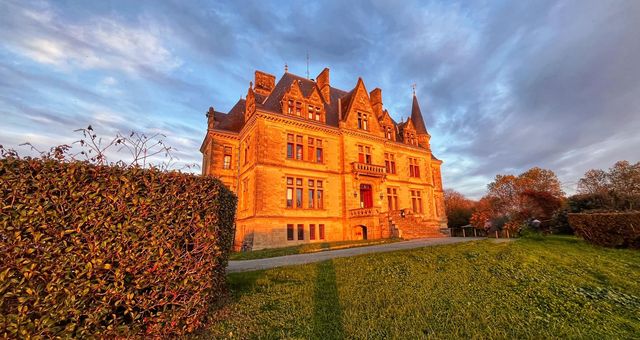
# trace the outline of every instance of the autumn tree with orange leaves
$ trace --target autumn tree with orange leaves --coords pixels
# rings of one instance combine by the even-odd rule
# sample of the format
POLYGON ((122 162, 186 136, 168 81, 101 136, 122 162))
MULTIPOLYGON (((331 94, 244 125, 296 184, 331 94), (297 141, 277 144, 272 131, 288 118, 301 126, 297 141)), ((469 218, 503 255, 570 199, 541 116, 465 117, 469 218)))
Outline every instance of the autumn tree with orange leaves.
POLYGON ((519 175, 497 175, 494 181, 489 184, 487 195, 480 200, 471 219, 471 223, 478 228, 486 228, 496 225, 496 221, 506 221, 506 229, 516 229, 528 218, 550 219, 554 211, 560 207, 565 194, 561 188, 561 184, 554 172, 550 170, 535 167, 519 175))

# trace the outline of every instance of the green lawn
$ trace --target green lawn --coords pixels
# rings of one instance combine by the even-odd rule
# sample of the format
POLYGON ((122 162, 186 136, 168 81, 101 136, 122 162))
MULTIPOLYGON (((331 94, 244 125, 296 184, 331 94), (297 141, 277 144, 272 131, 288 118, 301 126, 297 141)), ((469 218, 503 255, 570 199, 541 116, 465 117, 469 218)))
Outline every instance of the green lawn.
POLYGON ((213 314, 211 327, 200 335, 206 338, 306 338, 322 339, 343 338, 405 338, 409 339, 432 338, 638 338, 640 334, 640 251, 596 248, 574 238, 548 237, 541 241, 526 239, 505 243, 495 243, 490 240, 331 260, 315 264, 228 275, 233 296, 227 306, 213 314))
POLYGON ((235 252, 230 255, 230 260, 247 260, 258 259, 290 255, 316 252, 321 251, 332 250, 365 246, 388 243, 401 241, 403 239, 393 238, 391 239, 365 240, 331 242, 311 243, 288 247, 278 248, 271 248, 246 252, 235 252))

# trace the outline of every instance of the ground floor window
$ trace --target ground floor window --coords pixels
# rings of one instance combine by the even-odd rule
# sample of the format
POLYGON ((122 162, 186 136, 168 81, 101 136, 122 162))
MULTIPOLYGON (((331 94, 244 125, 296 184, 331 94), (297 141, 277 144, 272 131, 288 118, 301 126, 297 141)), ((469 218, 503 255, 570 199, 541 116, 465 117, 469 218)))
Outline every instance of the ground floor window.
POLYGON ((304 225, 302 224, 298 224, 297 228, 298 230, 298 240, 304 240, 304 225))
POLYGON ((324 240, 325 238, 325 225, 323 224, 319 224, 319 238, 320 240, 324 240))
POLYGON ((315 224, 310 224, 309 227, 309 239, 311 240, 315 240, 315 224))
POLYGON ((294 225, 292 224, 287 224, 287 240, 294 240, 294 225))
POLYGON ((419 213, 423 213, 423 207, 421 191, 417 190, 410 190, 411 194, 412 206, 414 212, 419 213))

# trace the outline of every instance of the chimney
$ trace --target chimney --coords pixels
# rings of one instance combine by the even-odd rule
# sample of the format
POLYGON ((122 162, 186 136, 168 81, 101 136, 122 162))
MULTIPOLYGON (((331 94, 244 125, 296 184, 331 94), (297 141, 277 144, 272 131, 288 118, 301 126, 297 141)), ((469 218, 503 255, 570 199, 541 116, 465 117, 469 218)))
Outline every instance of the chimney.
POLYGON ((268 96, 275 87, 275 76, 258 70, 256 70, 255 73, 255 89, 254 87, 255 92, 259 94, 264 96, 268 96))
POLYGON ((381 89, 380 88, 376 88, 370 92, 370 102, 372 107, 375 114, 378 119, 381 119, 383 114, 383 105, 382 100, 381 89))
POLYGON ((210 107, 206 115, 208 123, 208 130, 213 130, 215 125, 215 112, 213 107, 210 107))
POLYGON ((324 68, 322 72, 316 77, 316 82, 318 86, 320 89, 321 94, 326 103, 330 104, 330 81, 329 68, 324 68))

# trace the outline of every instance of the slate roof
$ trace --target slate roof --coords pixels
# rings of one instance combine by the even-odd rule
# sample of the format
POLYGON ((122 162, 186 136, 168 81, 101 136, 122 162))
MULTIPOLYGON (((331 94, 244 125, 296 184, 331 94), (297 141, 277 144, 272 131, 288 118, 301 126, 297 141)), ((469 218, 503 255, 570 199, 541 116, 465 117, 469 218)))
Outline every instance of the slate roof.
MULTIPOLYGON (((285 72, 279 80, 270 95, 265 97, 256 93, 256 108, 278 114, 281 114, 281 109, 280 102, 283 96, 288 90, 294 81, 297 81, 304 97, 308 97, 317 85, 314 81, 295 75, 291 73, 285 72)), ((355 87, 350 91, 346 91, 330 86, 330 103, 325 103, 324 107, 326 115, 326 124, 335 127, 339 127, 339 103, 342 107, 342 111, 343 119, 351 100, 355 87)), ((238 132, 242 129, 244 122, 245 99, 240 99, 227 114, 220 112, 215 112, 216 124, 216 129, 238 132)), ((414 94, 411 117, 418 133, 426 133, 426 129, 418 103, 414 94)), ((392 119, 393 123, 395 124, 398 142, 402 140, 401 130, 405 122, 397 123, 392 119)))
POLYGON ((416 95, 414 93, 413 98, 412 108, 411 115, 411 119, 413 123, 417 133, 428 134, 423 118, 419 105, 416 95))

